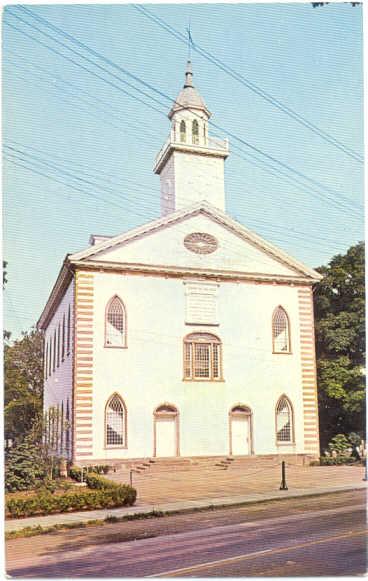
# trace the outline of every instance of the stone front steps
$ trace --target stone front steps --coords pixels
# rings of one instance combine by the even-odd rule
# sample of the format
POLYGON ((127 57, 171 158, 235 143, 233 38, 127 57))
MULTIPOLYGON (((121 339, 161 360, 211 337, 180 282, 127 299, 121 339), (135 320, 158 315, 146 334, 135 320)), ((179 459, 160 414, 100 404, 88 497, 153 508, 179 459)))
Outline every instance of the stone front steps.
POLYGON ((173 472, 194 473, 215 473, 218 471, 243 472, 248 469, 261 469, 279 465, 283 459, 289 464, 300 466, 308 465, 310 459, 305 455, 263 455, 261 456, 241 456, 199 457, 153 458, 131 460, 116 462, 114 467, 114 471, 109 472, 109 478, 118 481, 128 481, 131 473, 136 477, 138 476, 144 478, 164 476, 173 472))

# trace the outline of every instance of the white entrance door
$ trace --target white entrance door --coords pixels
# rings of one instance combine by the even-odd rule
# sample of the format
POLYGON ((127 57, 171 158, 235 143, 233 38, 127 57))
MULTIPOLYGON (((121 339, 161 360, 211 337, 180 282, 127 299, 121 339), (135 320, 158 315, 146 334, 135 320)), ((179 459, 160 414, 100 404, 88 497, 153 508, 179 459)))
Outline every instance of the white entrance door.
POLYGON ((245 415, 239 415, 231 418, 231 426, 232 448, 232 455, 247 455, 250 453, 249 430, 249 416, 245 415))
POLYGON ((161 418, 157 417, 155 421, 156 437, 156 457, 171 457, 177 455, 176 426, 176 417, 163 417, 161 418))

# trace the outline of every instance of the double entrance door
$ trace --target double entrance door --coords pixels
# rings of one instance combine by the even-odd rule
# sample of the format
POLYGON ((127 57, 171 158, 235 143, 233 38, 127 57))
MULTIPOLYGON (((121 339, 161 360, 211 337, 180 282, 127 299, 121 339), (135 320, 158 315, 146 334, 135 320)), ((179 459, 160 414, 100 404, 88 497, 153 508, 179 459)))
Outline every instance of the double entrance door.
MULTIPOLYGON (((173 405, 165 404, 156 409, 154 415, 154 455, 157 457, 174 457, 179 455, 179 416, 178 411, 173 405)), ((230 454, 235 456, 248 455, 252 454, 252 428, 251 423, 252 419, 251 410, 245 406, 238 405, 232 408, 229 415, 229 424, 230 454)))

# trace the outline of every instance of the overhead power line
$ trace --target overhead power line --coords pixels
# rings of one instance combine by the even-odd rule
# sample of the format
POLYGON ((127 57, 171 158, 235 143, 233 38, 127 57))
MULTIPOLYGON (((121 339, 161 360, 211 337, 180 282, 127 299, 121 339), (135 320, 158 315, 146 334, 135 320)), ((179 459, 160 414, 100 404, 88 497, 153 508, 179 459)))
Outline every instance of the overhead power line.
MULTIPOLYGON (((319 193, 319 197, 324 197, 324 201, 331 203, 343 210, 346 211, 346 203, 349 207, 357 205, 344 196, 330 189, 288 165, 247 142, 243 139, 212 122, 209 123, 222 132, 229 135, 247 147, 255 151, 259 154, 309 182, 330 193, 319 193), (339 198, 335 200, 331 195, 339 198)), ((7 11, 11 15, 50 38, 55 42, 63 46, 75 54, 106 72, 116 78, 121 82, 126 83, 126 81, 97 64, 50 35, 21 18, 15 15, 11 12, 7 11)), ((45 25, 54 29, 60 34, 67 37, 77 44, 101 58, 110 62, 113 62, 100 55, 70 35, 61 30, 42 18, 34 15, 29 10, 24 9, 38 20, 42 21, 45 25)), ((60 55, 90 73, 122 91, 122 89, 99 75, 97 75, 79 63, 77 63, 72 59, 50 47, 22 30, 18 29, 12 25, 10 25, 39 43, 60 55)), ((134 75, 134 79, 145 85, 155 92, 161 95, 172 103, 176 101, 161 91, 134 75)), ((125 74, 125 70, 113 63, 116 68, 121 69, 125 74)), ((138 91, 140 89, 134 88, 138 91)), ((160 113, 164 114, 161 110, 160 113)), ((164 106, 161 102, 159 103, 164 106)))
MULTIPOLYGON (((58 165, 45 160, 41 157, 30 154, 19 149, 5 144, 4 146, 7 151, 8 161, 14 159, 31 164, 34 168, 34 163, 40 165, 45 164, 47 169, 52 169, 61 174, 67 176, 67 178, 81 182, 83 187, 97 186, 101 190, 101 185, 86 179, 79 176, 75 171, 64 164, 58 165)), ((299 231, 295 229, 291 229, 280 227, 272 223, 257 220, 253 222, 258 226, 267 227, 268 233, 279 235, 287 232, 291 232, 294 238, 301 240, 310 240, 310 235, 299 231)), ((119 190, 112 189, 103 185, 103 191, 115 195, 119 201, 126 200, 132 202, 119 190)), ((320 236, 312 237, 326 242, 330 242, 335 246, 341 246, 338 241, 320 236)), ((110 200, 104 195, 103 202, 109 204, 110 200)), ((140 208, 147 208, 147 201, 144 204, 140 203, 140 208)), ((88 172, 77 170, 81 173, 88 176, 88 172)), ((128 209, 124 206, 118 206, 126 211, 128 209)), ((135 214, 143 217, 143 215, 133 211, 135 214)), ((230 244, 229 246, 233 251, 233 248, 230 244)), ((152 209, 152 204, 150 208, 150 212, 152 209)), ((27 169, 32 169, 28 167, 27 169)))
MULTIPOLYGON (((191 45, 193 50, 236 80, 258 95, 294 120, 310 130, 327 142, 334 146, 353 159, 360 163, 364 162, 363 156, 329 134, 286 105, 238 72, 233 69, 213 54, 192 41, 191 45)), ((186 36, 142 5, 132 4, 138 11, 165 30, 181 42, 187 44, 188 40, 186 36)))
MULTIPOLYGON (((47 27, 53 30, 67 39, 108 64, 117 70, 127 75, 172 103, 177 101, 166 94, 114 62, 89 47, 77 39, 72 35, 67 33, 44 18, 35 14, 30 10, 24 7, 17 7, 21 10, 47 27)), ((210 121, 209 124, 224 133, 232 137, 247 147, 277 164, 305 180, 339 198, 335 203, 346 211, 345 204, 353 208, 358 205, 353 203, 350 199, 335 191, 328 188, 322 184, 290 166, 258 148, 243 139, 214 123, 210 121)), ((70 50, 70 51, 98 67, 122 82, 127 83, 127 82, 79 53, 33 25, 17 16, 8 10, 9 13, 28 25, 70 50)), ((164 106, 162 102, 158 101, 152 97, 157 102, 164 106)), ((331 201, 331 197, 327 197, 327 201, 331 201)))
MULTIPOLYGON (((79 175, 91 177, 96 180, 104 182, 108 182, 118 186, 131 189, 130 183, 134 185, 133 191, 144 192, 144 197, 151 197, 158 202, 159 197, 157 189, 147 187, 146 185, 126 178, 122 181, 111 179, 111 173, 101 170, 96 171, 86 167, 82 164, 78 163, 74 160, 64 159, 66 158, 54 155, 51 161, 61 169, 66 169, 73 172, 78 171, 79 175), (84 169, 75 170, 73 166, 84 169)), ((38 163, 41 159, 49 161, 50 156, 38 148, 31 146, 26 146, 16 141, 7 139, 11 144, 11 148, 26 156, 30 155, 27 150, 35 151, 38 155, 38 163)), ((237 207, 247 209, 249 205, 246 203, 243 195, 232 196, 237 199, 237 207)), ((281 225, 280 229, 284 232, 298 233, 307 236, 310 240, 310 235, 281 225)), ((313 239, 318 238, 336 244, 338 240, 323 238, 313 235, 313 239)), ((275 222, 264 222, 273 228, 275 228, 275 222)), ((257 195, 248 191, 246 193, 254 199, 257 195)), ((264 196, 271 198, 272 196, 266 192, 262 192, 264 196)), ((336 236, 339 237, 341 231, 336 231, 336 236)), ((313 224, 318 225, 318 217, 313 224)), ((3 147, 7 148, 9 147, 6 142, 3 147)), ((325 223, 323 221, 320 226, 325 227, 325 223)), ((118 193, 121 198, 121 189, 118 193)), ((142 201, 140 201, 140 207, 142 207, 142 201)), ((93 184, 100 187, 100 184, 93 184)), ((308 208, 304 208, 303 212, 308 208)), ((299 205, 298 207, 304 207, 299 205)))

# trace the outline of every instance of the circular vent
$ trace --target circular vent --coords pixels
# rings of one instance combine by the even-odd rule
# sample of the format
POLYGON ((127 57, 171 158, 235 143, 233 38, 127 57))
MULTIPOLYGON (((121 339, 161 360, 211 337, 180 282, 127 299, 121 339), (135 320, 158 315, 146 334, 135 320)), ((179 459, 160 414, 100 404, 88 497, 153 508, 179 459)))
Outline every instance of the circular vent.
POLYGON ((215 251, 218 247, 218 243, 217 239, 213 236, 209 234, 196 232, 188 235, 184 238, 184 244, 187 249, 192 252, 199 254, 209 254, 215 251))

